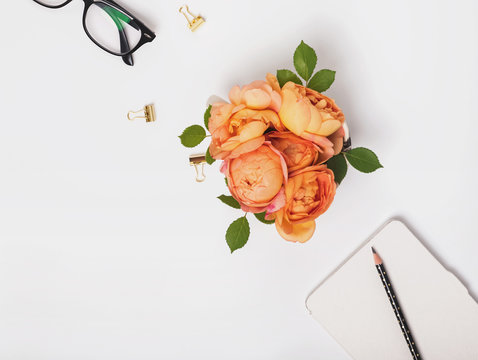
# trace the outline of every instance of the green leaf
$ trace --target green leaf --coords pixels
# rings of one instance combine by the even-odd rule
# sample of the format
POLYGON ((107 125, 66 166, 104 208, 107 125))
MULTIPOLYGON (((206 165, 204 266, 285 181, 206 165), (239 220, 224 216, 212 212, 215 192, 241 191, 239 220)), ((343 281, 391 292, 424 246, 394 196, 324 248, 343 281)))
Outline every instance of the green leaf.
POLYGON ((208 123, 209 125, 209 120, 211 116, 211 111, 212 105, 209 105, 204 114, 204 123, 207 130, 209 130, 208 123))
POLYGON ((209 146, 206 152, 206 162, 210 165, 212 165, 216 160, 210 155, 209 146))
POLYGON ((226 186, 228 186, 228 181, 227 177, 224 178, 226 186))
POLYGON ((261 213, 255 213, 254 216, 261 222, 267 224, 273 224, 275 223, 275 219, 273 220, 266 220, 265 217, 265 212, 261 213))
POLYGON ((185 146, 190 148, 194 147, 198 145, 204 140, 206 136, 206 132, 204 128, 202 126, 198 125, 192 125, 184 130, 182 134, 178 137, 181 139, 181 143, 185 146))
POLYGON ((294 56, 294 66, 298 74, 304 79, 308 81, 312 75, 317 63, 317 57, 315 51, 309 46, 302 41, 295 51, 294 56))
POLYGON ((243 247, 247 243, 250 233, 250 229, 248 221, 245 215, 232 223, 229 227, 226 232, 226 241, 232 253, 236 250, 243 247))
POLYGON ((335 180, 339 185, 345 177, 347 172, 347 163, 343 154, 341 153, 335 156, 334 156, 327 161, 327 167, 332 170, 334 174, 335 180))
POLYGON ((293 72, 289 70, 283 69, 281 70, 277 70, 277 77, 279 84, 281 88, 283 87, 285 83, 291 81, 297 84, 302 85, 302 82, 298 76, 293 72))
POLYGON ((318 71, 310 80, 307 86, 308 87, 321 93, 325 91, 331 86, 335 79, 335 74, 336 72, 331 70, 325 69, 321 69, 323 70, 318 71))
POLYGON ((366 148, 360 147, 351 150, 345 153, 346 158, 351 165, 358 170, 365 173, 370 173, 378 169, 384 167, 380 163, 378 158, 375 153, 366 148))
POLYGON ((225 195, 221 195, 217 197, 220 200, 225 204, 230 206, 236 209, 240 209, 241 207, 237 200, 235 199, 233 198, 235 197, 225 195))

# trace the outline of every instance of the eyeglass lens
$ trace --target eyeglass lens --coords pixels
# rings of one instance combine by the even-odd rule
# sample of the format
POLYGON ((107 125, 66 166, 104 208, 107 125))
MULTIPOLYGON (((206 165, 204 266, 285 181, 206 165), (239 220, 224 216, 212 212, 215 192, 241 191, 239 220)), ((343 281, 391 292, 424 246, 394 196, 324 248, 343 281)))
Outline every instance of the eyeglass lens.
POLYGON ((85 27, 90 36, 99 44, 106 49, 118 55, 124 55, 134 48, 139 42, 142 35, 142 31, 134 19, 119 9, 102 1, 95 1, 87 10, 85 20, 85 27))
MULTIPOLYGON (((139 26, 133 18, 117 7, 104 1, 99 0, 92 3, 87 9, 85 17, 85 29, 92 39, 105 49, 117 55, 124 55, 134 49, 141 39, 142 32, 139 26)), ((69 2, 71 0, 34 0, 43 5, 53 7, 58 7, 69 2)))

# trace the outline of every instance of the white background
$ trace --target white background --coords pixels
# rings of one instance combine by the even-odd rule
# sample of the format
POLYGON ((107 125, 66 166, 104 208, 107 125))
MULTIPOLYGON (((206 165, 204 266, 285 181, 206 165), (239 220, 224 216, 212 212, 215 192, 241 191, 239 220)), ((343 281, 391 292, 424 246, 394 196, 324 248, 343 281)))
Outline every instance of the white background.
POLYGON ((478 38, 477 1, 385 1, 381 0, 303 1, 190 1, 190 10, 206 17, 206 23, 195 33, 191 33, 178 9, 181 2, 142 0, 120 1, 156 32, 156 40, 137 51, 134 68, 97 48, 84 34, 81 24, 83 2, 76 0, 61 10, 48 10, 29 0, 5 2, 1 21, 0 122, 0 360, 21 359, 211 359, 349 359, 343 350, 308 314, 303 303, 311 290, 370 234, 391 217, 401 217, 443 263, 462 279, 474 295, 478 294, 477 150, 478 38), (379 156, 385 168, 367 176, 350 169, 330 210, 319 219, 316 234, 303 246, 282 241, 272 226, 261 225, 251 216, 251 237, 246 247, 231 255, 224 240, 225 229, 241 212, 225 207, 215 197, 227 191, 218 164, 207 168, 207 182, 198 185, 188 161, 189 154, 207 149, 204 145, 192 151, 181 146, 177 137, 188 124, 201 123, 206 101, 212 93, 225 97, 232 85, 248 83, 280 68, 292 68, 292 53, 302 39, 318 51, 319 67, 337 70, 336 81, 327 94, 335 98, 347 117, 354 145, 371 147, 379 156), (154 124, 127 121, 126 112, 151 102, 155 102, 159 119, 154 124))

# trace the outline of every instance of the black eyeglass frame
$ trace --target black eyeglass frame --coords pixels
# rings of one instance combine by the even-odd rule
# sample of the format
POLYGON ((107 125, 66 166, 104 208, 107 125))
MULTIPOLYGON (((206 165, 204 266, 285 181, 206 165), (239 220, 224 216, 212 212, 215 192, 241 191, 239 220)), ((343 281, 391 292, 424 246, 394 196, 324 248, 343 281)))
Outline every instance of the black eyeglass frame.
MULTIPOLYGON (((133 65, 131 55, 143 45, 146 43, 153 41, 156 36, 154 32, 145 25, 132 14, 114 1, 112 0, 83 0, 85 4, 82 20, 83 29, 89 38, 99 47, 103 50, 113 55, 122 57, 125 63, 129 65, 133 65), (86 25, 86 18, 88 10, 93 3, 103 3, 116 8, 131 18, 138 26, 141 31, 141 37, 138 43, 133 48, 126 52, 119 54, 114 52, 103 46, 97 41, 94 38, 89 32, 86 25)), ((41 5, 48 8, 56 9, 61 8, 68 4, 73 0, 67 0, 63 3, 58 5, 48 5, 43 3, 38 0, 32 0, 41 5)))

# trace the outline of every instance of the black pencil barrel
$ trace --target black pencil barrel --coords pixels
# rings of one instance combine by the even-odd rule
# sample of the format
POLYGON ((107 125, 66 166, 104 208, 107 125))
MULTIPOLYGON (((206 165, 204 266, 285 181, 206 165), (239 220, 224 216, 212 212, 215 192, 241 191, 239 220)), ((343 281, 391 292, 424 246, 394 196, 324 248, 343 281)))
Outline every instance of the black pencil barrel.
POLYGON ((377 264, 376 267, 381 279, 397 319, 410 351, 414 360, 418 360, 422 359, 419 353, 416 345, 410 330, 403 314, 399 303, 392 286, 384 267, 383 264, 377 264))

